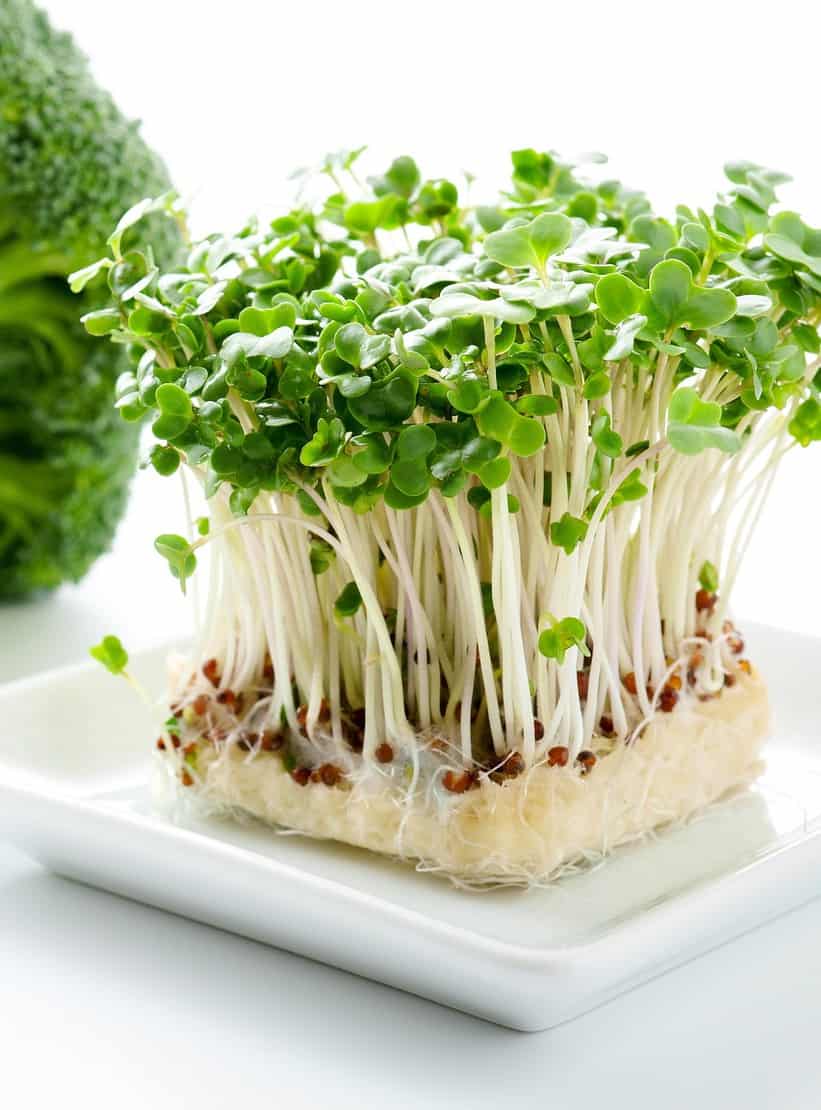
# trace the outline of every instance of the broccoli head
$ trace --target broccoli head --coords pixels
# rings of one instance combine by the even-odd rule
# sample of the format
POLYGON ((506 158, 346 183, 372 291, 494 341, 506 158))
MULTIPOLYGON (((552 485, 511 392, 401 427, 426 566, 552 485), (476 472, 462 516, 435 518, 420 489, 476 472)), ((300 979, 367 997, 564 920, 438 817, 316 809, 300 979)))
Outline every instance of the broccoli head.
MULTIPOLYGON (((121 214, 140 198, 169 189, 168 175, 161 161, 142 141, 136 124, 124 118, 108 94, 97 86, 71 37, 52 28, 43 12, 27 0, 0 0, 0 598, 16 597, 80 578, 109 543, 124 506, 136 459, 138 428, 121 420, 112 406, 114 383, 124 367, 125 353, 103 348, 85 332, 78 318, 96 302, 93 283, 81 297, 69 292, 66 275, 97 257, 121 214)), ((159 219, 153 241, 158 260, 169 262, 180 242, 174 222, 159 219)))

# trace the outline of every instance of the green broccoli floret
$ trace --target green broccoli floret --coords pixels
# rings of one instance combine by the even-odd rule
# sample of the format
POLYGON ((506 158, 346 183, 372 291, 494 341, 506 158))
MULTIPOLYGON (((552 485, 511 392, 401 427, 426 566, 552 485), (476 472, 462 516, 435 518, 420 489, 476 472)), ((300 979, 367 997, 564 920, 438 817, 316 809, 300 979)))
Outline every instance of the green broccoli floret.
MULTIPOLYGON (((111 407, 114 383, 126 364, 125 351, 107 350, 86 333, 78 318, 97 301, 93 285, 81 296, 71 294, 64 278, 98 256, 120 214, 141 198, 169 189, 168 175, 161 161, 145 145, 134 122, 124 119, 109 96, 94 83, 83 56, 69 35, 53 30, 44 14, 27 0, 0 0, 0 598, 11 598, 80 578, 98 555, 107 548, 125 504, 129 482, 136 465, 138 426, 124 423, 111 407)), ((153 241, 158 260, 170 261, 180 239, 172 220, 158 220, 153 241)))

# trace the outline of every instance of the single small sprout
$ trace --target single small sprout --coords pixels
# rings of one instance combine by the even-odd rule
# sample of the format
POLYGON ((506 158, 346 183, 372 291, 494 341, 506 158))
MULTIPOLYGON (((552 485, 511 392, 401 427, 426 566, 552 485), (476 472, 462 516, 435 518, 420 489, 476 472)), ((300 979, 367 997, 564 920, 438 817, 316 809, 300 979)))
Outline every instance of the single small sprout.
POLYGON ((109 634, 103 637, 100 643, 89 649, 90 656, 99 662, 113 675, 126 675, 126 669, 130 657, 117 636, 109 634))
POLYGON ((184 594, 185 592, 187 579, 194 573, 197 563, 196 557, 188 540, 177 534, 163 534, 156 538, 154 544, 155 549, 161 556, 167 560, 172 575, 179 580, 184 594))
POLYGON ((716 594, 719 587, 719 581, 717 569, 713 563, 705 560, 700 569, 698 578, 700 586, 711 594, 716 594))
MULTIPOLYGON (((113 675, 124 678, 143 702, 153 716, 155 712, 154 701, 139 681, 126 669, 129 662, 129 654, 118 637, 109 633, 103 637, 100 643, 90 648, 89 653, 91 657, 101 664, 113 675)), ((165 721, 165 727, 170 723, 165 721)))
POLYGON ((569 617, 558 621, 550 618, 550 627, 542 631, 539 637, 538 646, 542 655, 549 659, 555 659, 560 665, 564 662, 567 651, 574 647, 578 648, 583 655, 589 655, 589 650, 586 644, 586 629, 584 623, 576 618, 569 617))

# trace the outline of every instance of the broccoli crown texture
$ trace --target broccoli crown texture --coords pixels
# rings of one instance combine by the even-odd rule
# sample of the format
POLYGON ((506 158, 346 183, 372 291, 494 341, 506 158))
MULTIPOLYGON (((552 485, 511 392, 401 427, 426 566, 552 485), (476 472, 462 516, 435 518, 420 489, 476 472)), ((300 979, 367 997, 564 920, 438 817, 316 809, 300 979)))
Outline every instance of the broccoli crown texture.
MULTIPOLYGON (((97 86, 70 35, 53 30, 43 12, 26 0, 0 0, 0 598, 16 597, 80 578, 109 542, 122 511, 135 464, 138 428, 124 425, 111 410, 112 386, 124 366, 116 349, 101 352, 79 323, 79 316, 97 300, 93 286, 81 297, 70 294, 64 278, 73 270, 97 256, 121 213, 142 197, 169 188, 165 166, 141 139, 136 124, 123 117, 108 94, 97 86)), ((169 262, 179 237, 175 225, 166 220, 158 223, 154 240, 157 256, 169 262)))

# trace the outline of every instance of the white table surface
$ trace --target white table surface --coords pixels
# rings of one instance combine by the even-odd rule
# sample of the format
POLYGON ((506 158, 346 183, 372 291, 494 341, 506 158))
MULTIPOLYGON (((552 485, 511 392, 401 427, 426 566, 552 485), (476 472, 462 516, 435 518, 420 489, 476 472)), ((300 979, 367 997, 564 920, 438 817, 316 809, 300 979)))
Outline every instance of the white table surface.
MULTIPOLYGON (((815 1110, 821 1103, 821 1055, 817 1049, 821 1004, 821 900, 559 1028, 539 1035, 513 1033, 309 961, 54 877, 0 844, 0 1103, 28 1110, 55 1106, 155 1110, 171 1107, 297 1110, 302 1107, 495 1107, 676 1109, 815 1110)), ((0 681, 77 658, 106 631, 117 632, 132 649, 166 638, 185 626, 185 605, 149 543, 158 531, 179 530, 177 485, 142 475, 113 553, 100 561, 86 582, 45 601, 0 609, 0 681)), ((747 612, 807 630, 818 623, 818 596, 808 601, 794 582, 786 582, 777 600, 756 585, 795 509, 786 480, 767 515, 738 593, 747 612)))

